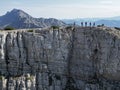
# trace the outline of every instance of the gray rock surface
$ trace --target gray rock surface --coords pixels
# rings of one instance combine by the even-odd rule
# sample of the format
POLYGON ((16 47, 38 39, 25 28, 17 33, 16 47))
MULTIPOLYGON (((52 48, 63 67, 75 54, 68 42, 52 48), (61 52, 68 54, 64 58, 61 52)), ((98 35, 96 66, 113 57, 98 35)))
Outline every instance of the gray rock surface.
POLYGON ((98 27, 89 28, 91 27, 77 27, 74 29, 69 28, 65 29, 65 28, 58 30, 59 29, 51 30, 42 30, 37 33, 30 32, 24 31, 23 32, 19 31, 1 31, 0 34, 0 90, 120 90, 120 68, 119 70, 120 64, 120 31, 113 28, 102 27, 96 28, 98 27))

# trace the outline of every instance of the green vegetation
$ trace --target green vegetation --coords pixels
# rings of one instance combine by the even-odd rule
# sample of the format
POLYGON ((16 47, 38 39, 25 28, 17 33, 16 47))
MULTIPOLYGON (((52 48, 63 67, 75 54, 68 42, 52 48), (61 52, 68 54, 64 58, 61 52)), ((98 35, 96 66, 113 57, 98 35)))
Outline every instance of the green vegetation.
POLYGON ((26 80, 28 80, 32 81, 34 77, 32 76, 28 77, 26 77, 26 80))
POLYGON ((59 26, 52 26, 50 27, 54 30, 55 29, 59 29, 59 26))
POLYGON ((28 32, 33 32, 33 30, 28 30, 28 32))
POLYGON ((3 80, 4 76, 0 75, 0 80, 3 80))
POLYGON ((16 29, 10 26, 7 26, 3 29, 6 30, 13 30, 16 29))

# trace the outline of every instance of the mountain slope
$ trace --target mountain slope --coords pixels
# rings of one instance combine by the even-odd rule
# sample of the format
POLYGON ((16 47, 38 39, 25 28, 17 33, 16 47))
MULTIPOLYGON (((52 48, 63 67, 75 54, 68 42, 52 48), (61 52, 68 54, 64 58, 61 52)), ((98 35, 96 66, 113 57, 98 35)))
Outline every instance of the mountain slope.
POLYGON ((34 28, 47 27, 53 25, 57 25, 61 26, 65 25, 65 23, 59 20, 51 18, 49 19, 39 18, 35 18, 33 17, 21 10, 15 9, 14 9, 10 12, 8 12, 4 15, 0 17, 0 27, 5 28, 3 27, 10 26, 11 26, 15 28, 34 28))

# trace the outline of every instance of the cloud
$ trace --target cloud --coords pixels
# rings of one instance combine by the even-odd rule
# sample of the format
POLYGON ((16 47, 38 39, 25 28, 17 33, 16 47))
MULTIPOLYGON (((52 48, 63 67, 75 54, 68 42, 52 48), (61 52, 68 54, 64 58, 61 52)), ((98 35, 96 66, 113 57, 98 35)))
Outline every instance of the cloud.
POLYGON ((104 0, 99 2, 102 4, 113 4, 113 1, 109 0, 104 0))
POLYGON ((29 7, 25 8, 26 7, 22 8, 24 7, 20 8, 24 10, 27 12, 31 15, 35 17, 45 17, 50 18, 48 17, 59 18, 74 18, 89 17, 104 17, 115 16, 120 15, 120 6, 115 6, 99 5, 56 5, 56 6, 38 7, 31 7, 27 8, 29 7))
POLYGON ((12 5, 21 5, 22 3, 21 2, 13 1, 9 3, 12 5))

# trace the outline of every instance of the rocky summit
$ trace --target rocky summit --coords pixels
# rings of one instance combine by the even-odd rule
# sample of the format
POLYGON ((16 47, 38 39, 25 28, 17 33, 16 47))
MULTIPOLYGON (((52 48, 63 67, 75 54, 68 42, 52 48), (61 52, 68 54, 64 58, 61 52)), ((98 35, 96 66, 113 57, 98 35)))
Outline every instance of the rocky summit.
POLYGON ((52 29, 49 29, 30 32, 26 30, 25 31, 19 30, 21 31, 14 30, 16 31, 1 31, 0 34, 0 90, 120 90, 120 31, 116 29, 107 27, 75 27, 71 28, 52 29))

